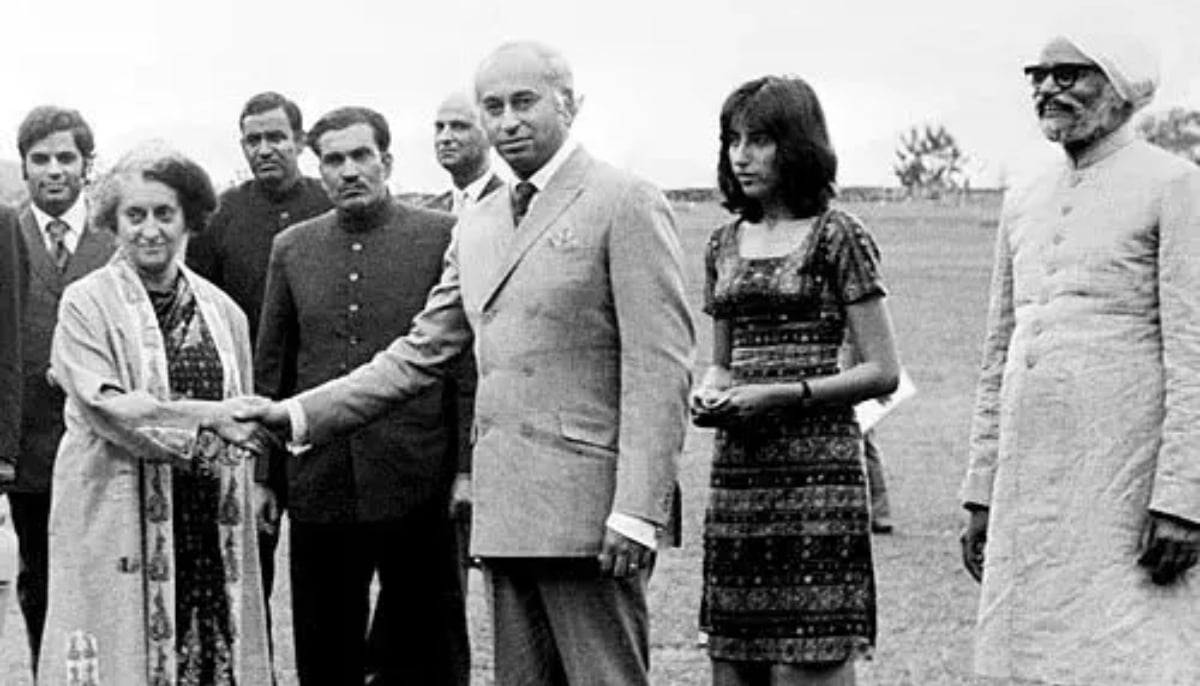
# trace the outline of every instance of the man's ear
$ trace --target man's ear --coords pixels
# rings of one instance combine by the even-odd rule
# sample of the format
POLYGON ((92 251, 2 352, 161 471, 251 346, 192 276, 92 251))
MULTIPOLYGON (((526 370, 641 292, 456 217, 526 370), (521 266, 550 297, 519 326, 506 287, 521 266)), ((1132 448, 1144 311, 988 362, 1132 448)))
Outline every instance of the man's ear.
POLYGON ((81 175, 85 182, 91 182, 91 176, 94 166, 94 157, 87 157, 83 159, 82 166, 82 173, 81 175))
POLYGON ((580 110, 584 100, 583 96, 577 94, 571 90, 566 90, 559 95, 558 100, 561 110, 564 115, 568 126, 572 125, 580 110))
POLYGON ((392 173, 393 157, 390 152, 382 152, 380 158, 384 168, 384 178, 389 179, 392 173))

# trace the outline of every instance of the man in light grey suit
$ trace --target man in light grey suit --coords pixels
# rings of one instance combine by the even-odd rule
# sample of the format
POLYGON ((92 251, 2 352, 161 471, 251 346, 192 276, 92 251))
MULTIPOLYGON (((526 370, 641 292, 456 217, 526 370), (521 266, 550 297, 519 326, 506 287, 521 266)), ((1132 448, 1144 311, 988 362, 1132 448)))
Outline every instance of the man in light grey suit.
POLYGON ((357 427, 434 382, 460 350, 473 343, 479 368, 475 421, 472 553, 483 560, 493 594, 496 683, 503 685, 570 684, 648 685, 649 647, 645 589, 659 533, 670 515, 676 462, 683 443, 694 329, 684 296, 682 252, 670 208, 659 190, 588 155, 569 134, 577 109, 570 67, 558 53, 535 43, 511 43, 497 49, 476 72, 476 91, 487 136, 520 180, 511 193, 492 193, 461 219, 446 257, 444 272, 409 332, 355 372, 278 404, 243 400, 242 416, 290 430, 294 441, 318 443, 357 427))

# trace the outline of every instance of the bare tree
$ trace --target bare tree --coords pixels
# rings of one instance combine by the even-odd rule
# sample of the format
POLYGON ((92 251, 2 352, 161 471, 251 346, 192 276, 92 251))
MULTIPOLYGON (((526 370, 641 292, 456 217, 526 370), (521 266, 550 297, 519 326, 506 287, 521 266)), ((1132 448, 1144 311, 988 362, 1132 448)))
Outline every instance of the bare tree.
POLYGON ((910 197, 937 198, 949 193, 957 193, 969 189, 969 179, 965 169, 968 158, 962 151, 954 137, 941 125, 914 126, 901 135, 895 152, 897 159, 893 166, 893 172, 910 197))
POLYGON ((1187 159, 1193 163, 1200 164, 1200 111, 1190 110, 1180 107, 1176 107, 1167 111, 1149 115, 1140 122, 1138 128, 1139 133, 1144 139, 1153 144, 1187 159))

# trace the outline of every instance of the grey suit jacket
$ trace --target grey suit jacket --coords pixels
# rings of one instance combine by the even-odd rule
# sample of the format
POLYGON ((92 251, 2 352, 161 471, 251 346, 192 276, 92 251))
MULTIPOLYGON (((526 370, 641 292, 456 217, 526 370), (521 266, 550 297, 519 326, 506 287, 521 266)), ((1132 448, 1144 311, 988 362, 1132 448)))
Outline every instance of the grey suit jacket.
POLYGON ((671 209, 658 189, 598 161, 578 148, 539 193, 520 228, 514 228, 509 194, 493 193, 460 219, 441 277, 409 333, 349 375, 302 394, 298 399, 309 422, 309 438, 316 444, 374 417, 433 382, 459 350, 473 343, 479 370, 475 419, 472 554, 480 556, 539 557, 591 556, 599 552, 607 517, 613 510, 664 526, 669 518, 676 464, 684 439, 694 328, 684 295, 683 257, 671 209))

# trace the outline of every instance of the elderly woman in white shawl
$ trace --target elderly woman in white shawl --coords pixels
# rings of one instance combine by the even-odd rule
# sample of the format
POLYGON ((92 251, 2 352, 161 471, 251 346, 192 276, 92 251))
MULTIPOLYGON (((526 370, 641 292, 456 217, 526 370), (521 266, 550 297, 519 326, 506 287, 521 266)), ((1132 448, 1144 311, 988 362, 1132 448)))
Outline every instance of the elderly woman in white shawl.
POLYGON ((1053 684, 1200 684, 1200 586, 1193 570, 1200 538, 1200 169, 1135 138, 1130 118, 1153 97, 1158 80, 1154 60, 1135 43, 1119 39, 1066 36, 1049 41, 1036 63, 1026 68, 1036 113, 1046 138, 1062 146, 1065 157, 1027 188, 1009 193, 999 229, 986 336, 962 500, 971 515, 963 540, 964 562, 982 581, 975 663, 980 674, 1053 684))
POLYGON ((191 160, 160 146, 148 146, 122 159, 101 184, 92 206, 92 226, 115 233, 119 248, 110 264, 71 285, 64 293, 52 348, 52 374, 66 392, 65 433, 55 462, 50 528, 49 603, 39 671, 41 683, 92 686, 269 684, 271 680, 254 527, 251 452, 225 440, 250 442, 251 428, 237 424, 222 400, 251 392, 251 357, 246 317, 228 296, 181 264, 188 235, 202 230, 217 201, 207 174, 191 160))

